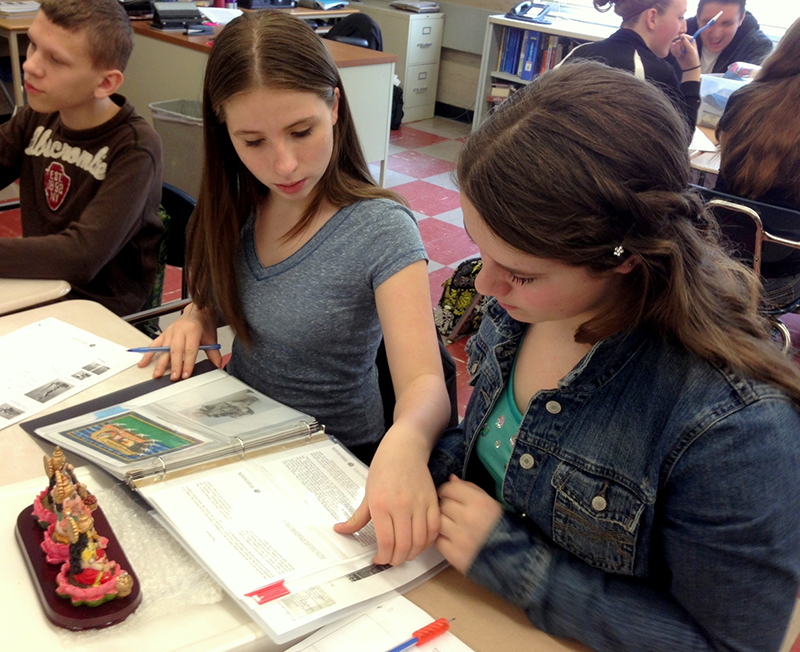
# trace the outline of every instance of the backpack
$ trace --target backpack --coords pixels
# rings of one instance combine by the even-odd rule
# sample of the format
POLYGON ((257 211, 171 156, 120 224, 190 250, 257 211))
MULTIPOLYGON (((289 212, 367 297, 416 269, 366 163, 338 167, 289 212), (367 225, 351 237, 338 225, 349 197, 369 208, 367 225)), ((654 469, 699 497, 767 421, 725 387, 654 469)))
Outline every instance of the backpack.
POLYGON ((434 319, 438 332, 450 343, 460 336, 473 333, 478 330, 482 314, 481 309, 486 299, 476 291, 474 284, 475 278, 482 268, 482 259, 473 257, 459 264, 450 278, 443 283, 443 291, 440 299, 434 311, 434 319))

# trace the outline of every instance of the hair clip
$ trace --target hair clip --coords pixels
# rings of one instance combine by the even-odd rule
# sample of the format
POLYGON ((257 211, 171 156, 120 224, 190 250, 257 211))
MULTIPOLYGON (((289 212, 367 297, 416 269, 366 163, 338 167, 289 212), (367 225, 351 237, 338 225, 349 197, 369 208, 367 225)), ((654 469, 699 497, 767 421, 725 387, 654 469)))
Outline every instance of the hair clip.
POLYGON ((613 253, 614 256, 618 257, 618 258, 622 256, 625 250, 624 249, 621 245, 619 245, 614 248, 613 253))

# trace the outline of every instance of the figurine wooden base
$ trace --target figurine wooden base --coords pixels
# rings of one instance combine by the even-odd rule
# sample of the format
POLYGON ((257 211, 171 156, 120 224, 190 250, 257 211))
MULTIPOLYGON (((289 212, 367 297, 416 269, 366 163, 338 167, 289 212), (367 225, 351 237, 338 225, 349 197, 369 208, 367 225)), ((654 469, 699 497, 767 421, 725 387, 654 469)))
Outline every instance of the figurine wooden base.
POLYGON ((56 578, 62 566, 46 563, 45 555, 40 546, 44 533, 32 514, 33 509, 30 505, 18 515, 16 529, 16 537, 24 555, 46 617, 57 626, 72 630, 94 629, 107 627, 120 622, 126 618, 137 608, 141 601, 140 583, 99 506, 92 514, 96 529, 109 539, 106 550, 108 557, 116 562, 130 574, 134 581, 132 592, 124 598, 116 598, 95 607, 72 605, 69 599, 60 598, 56 593, 56 578))

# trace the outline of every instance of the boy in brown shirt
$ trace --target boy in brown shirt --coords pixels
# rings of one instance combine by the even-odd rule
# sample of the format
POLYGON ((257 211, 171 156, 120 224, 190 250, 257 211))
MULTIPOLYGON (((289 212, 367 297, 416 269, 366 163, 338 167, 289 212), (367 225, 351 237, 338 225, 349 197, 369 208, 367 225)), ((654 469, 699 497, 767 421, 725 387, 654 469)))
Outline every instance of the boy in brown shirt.
POLYGON ((28 34, 30 43, 23 68, 28 105, 0 129, 0 188, 19 178, 23 238, 0 238, 0 277, 67 280, 73 287, 69 297, 95 300, 121 316, 143 309, 153 288, 157 270, 156 251, 163 227, 158 214, 161 192, 162 157, 159 136, 116 91, 123 82, 123 72, 134 44, 130 23, 118 0, 43 0, 28 34))

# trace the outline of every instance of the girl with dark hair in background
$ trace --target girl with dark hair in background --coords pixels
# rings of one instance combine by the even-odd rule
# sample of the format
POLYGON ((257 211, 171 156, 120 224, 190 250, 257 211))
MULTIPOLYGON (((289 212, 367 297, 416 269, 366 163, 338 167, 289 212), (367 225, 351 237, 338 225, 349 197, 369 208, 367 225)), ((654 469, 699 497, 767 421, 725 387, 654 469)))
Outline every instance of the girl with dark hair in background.
MULTIPOLYGON (((379 549, 375 562, 398 564, 429 546, 439 529, 437 494, 426 465, 429 453, 449 417, 450 409, 432 314, 425 250, 411 211, 398 203, 399 196, 376 185, 364 160, 338 70, 322 41, 301 20, 274 12, 252 12, 232 20, 216 39, 207 64, 203 96, 205 159, 199 201, 188 230, 187 263, 192 306, 153 343, 172 347, 157 360, 154 376, 161 376, 171 363, 173 380, 191 375, 199 345, 215 343, 219 324, 230 323, 236 335, 228 372, 267 395, 315 417, 348 448, 371 465, 364 501, 350 520, 336 528, 348 533, 374 521, 379 549), (375 356, 383 337, 396 398, 393 424, 386 433, 375 356)), ((213 362, 222 364, 218 353, 210 351, 213 362)), ((145 367, 153 357, 150 353, 139 364, 145 367)))
POLYGON ((598 651, 619 652, 711 650, 778 650, 800 587, 800 369, 778 351, 758 310, 759 283, 750 270, 728 257, 719 245, 717 224, 705 214, 700 198, 688 190, 690 172, 683 121, 665 96, 651 85, 595 62, 582 62, 547 73, 505 102, 465 143, 457 166, 466 229, 479 247, 483 263, 475 288, 490 298, 478 333, 467 346, 474 390, 462 424, 444 434, 429 463, 439 489, 442 524, 436 546, 455 568, 525 610, 533 625, 553 635, 579 640, 598 651))
MULTIPOLYGON (((715 188, 720 191, 800 211, 800 120, 796 119, 800 103, 800 18, 787 31, 776 49, 766 60, 753 81, 732 94, 717 128, 717 138, 720 143, 721 155, 720 174, 715 188)), ((782 260, 773 262, 762 262, 762 272, 767 300, 785 306, 800 295, 800 252, 794 251, 782 260)), ((798 224, 796 239, 800 239, 800 224, 798 224)))

